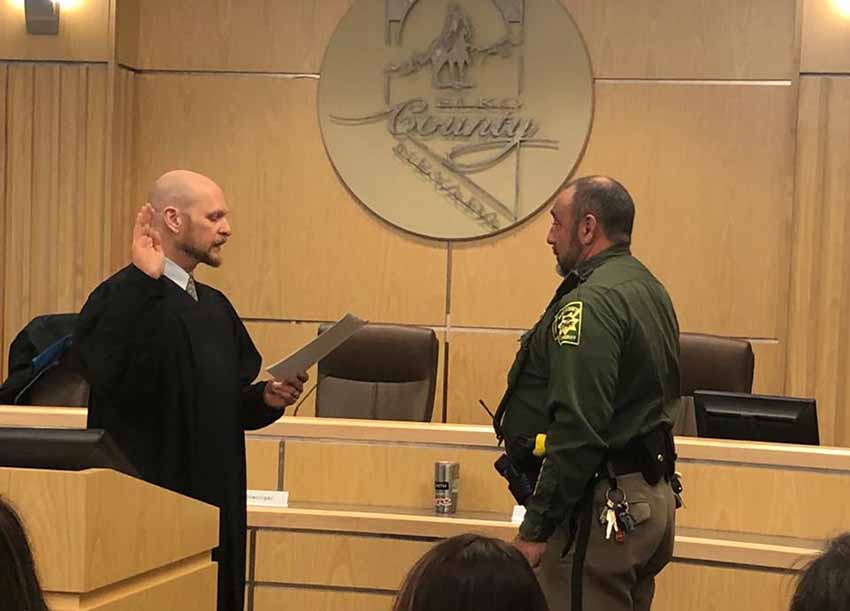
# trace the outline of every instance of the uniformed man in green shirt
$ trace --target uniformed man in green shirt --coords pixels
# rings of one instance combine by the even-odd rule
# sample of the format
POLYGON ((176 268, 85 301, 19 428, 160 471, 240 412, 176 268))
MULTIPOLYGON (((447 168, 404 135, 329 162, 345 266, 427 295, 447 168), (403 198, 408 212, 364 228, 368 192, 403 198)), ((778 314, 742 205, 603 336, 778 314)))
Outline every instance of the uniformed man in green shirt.
MULTIPOLYGON (((570 183, 555 197, 547 242, 552 246, 563 281, 538 323, 524 337, 508 378, 508 388, 494 420, 497 435, 503 440, 511 470, 529 482, 525 516, 514 544, 537 570, 551 610, 592 611, 649 610, 654 592, 654 577, 672 558, 679 479, 674 473, 675 454, 670 428, 679 405, 678 325, 671 299, 662 284, 629 252, 635 206, 626 189, 612 178, 584 177, 570 183)), ((522 487, 511 481, 512 493, 522 487)))

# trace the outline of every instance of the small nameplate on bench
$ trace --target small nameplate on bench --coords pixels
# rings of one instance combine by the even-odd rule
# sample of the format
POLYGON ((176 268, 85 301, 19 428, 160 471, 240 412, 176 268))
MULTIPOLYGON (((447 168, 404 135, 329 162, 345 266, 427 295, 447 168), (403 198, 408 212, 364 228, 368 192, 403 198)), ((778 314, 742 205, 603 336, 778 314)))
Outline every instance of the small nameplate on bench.
POLYGON ((247 506, 253 506, 276 507, 288 507, 288 491, 260 490, 247 490, 247 506))
POLYGON ((512 523, 522 523, 524 519, 526 511, 526 507, 519 505, 514 505, 511 520, 512 523))

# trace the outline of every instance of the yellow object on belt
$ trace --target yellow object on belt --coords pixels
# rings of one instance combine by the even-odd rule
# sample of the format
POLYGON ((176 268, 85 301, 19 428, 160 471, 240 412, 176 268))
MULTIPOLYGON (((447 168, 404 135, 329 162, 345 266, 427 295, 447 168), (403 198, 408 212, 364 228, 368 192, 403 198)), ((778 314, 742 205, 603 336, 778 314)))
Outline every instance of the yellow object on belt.
POLYGON ((546 434, 541 433, 536 435, 534 447, 533 451, 533 455, 537 457, 543 457, 545 454, 546 438, 546 434))

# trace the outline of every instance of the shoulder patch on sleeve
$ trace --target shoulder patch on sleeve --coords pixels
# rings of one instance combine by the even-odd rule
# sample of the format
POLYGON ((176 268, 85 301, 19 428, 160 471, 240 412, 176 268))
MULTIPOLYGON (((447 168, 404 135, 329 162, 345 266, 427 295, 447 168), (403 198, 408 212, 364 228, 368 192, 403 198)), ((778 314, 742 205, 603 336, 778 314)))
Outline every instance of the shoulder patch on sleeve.
POLYGON ((581 301, 572 301, 563 306, 556 315, 552 325, 552 331, 555 341, 560 345, 580 345, 583 304, 581 301))

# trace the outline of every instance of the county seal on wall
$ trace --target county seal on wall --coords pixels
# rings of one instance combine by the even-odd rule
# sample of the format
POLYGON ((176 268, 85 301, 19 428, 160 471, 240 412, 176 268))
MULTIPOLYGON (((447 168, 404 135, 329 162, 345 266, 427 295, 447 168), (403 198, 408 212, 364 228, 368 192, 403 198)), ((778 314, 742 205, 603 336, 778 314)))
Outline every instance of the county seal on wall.
POLYGON ((318 103, 322 135, 330 160, 349 189, 370 210, 393 225, 418 235, 441 239, 470 239, 506 230, 532 215, 554 194, 579 161, 590 130, 593 104, 592 76, 588 55, 578 30, 563 6, 556 0, 357 0, 342 20, 328 46, 321 69, 318 103))

